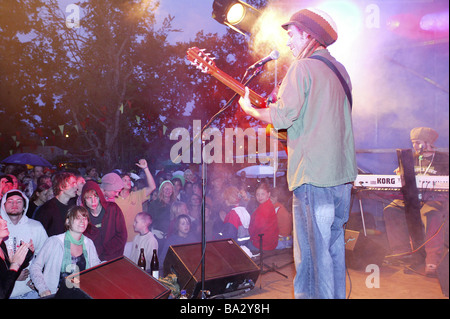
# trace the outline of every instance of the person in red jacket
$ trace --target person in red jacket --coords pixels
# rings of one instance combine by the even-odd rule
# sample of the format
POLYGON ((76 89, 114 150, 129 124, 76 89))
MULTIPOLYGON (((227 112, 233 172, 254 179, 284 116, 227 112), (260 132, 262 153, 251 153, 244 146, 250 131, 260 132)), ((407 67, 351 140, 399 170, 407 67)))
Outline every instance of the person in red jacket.
POLYGON ((117 204, 113 202, 108 202, 105 198, 100 188, 99 184, 94 181, 87 181, 82 190, 82 203, 88 210, 90 214, 90 222, 84 234, 93 241, 99 257, 101 261, 108 261, 123 255, 124 249, 127 239, 127 231, 124 216, 121 210, 117 204))
POLYGON ((278 243, 278 235, 279 233, 277 217, 274 207, 270 199, 270 188, 267 184, 263 183, 256 189, 256 199, 259 204, 258 208, 252 213, 249 229, 251 244, 258 249, 260 248, 260 239, 259 235, 263 233, 262 246, 262 250, 272 250, 276 248, 278 243))

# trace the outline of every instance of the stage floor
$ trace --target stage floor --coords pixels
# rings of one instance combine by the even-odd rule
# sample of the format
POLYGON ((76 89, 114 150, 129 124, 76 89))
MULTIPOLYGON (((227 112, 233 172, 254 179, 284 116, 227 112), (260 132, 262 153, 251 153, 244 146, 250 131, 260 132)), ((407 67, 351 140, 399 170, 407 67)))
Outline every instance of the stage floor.
MULTIPOLYGON (((430 278, 418 273, 405 273, 405 264, 389 262, 386 258, 380 268, 379 287, 368 288, 366 285, 366 279, 373 273, 360 270, 348 269, 347 284, 347 295, 349 299, 449 299, 442 292, 438 278, 430 278)), ((259 277, 254 289, 233 298, 235 299, 292 299, 294 295, 293 292, 293 279, 295 275, 295 270, 293 262, 292 249, 283 249, 264 253, 264 264, 274 268, 287 277, 285 277, 276 272, 267 272, 259 277)), ((252 258, 258 266, 259 264, 259 257, 252 258)))

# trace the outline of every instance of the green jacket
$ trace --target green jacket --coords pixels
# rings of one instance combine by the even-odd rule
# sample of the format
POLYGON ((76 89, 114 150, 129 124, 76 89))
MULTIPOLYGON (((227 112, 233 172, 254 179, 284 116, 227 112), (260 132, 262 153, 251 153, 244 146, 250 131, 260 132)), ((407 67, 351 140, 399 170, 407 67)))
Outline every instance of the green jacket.
MULTIPOLYGON (((318 187, 330 187, 354 181, 357 175, 357 168, 350 105, 340 82, 336 76, 324 62, 312 59, 301 59, 293 62, 281 84, 278 96, 277 103, 269 104, 271 118, 275 129, 287 129, 288 165, 287 172, 288 184, 291 191, 303 184, 311 184, 318 187)), ((334 63, 351 88, 350 78, 344 67, 331 56, 328 49, 315 51, 314 55, 321 55, 334 63)))

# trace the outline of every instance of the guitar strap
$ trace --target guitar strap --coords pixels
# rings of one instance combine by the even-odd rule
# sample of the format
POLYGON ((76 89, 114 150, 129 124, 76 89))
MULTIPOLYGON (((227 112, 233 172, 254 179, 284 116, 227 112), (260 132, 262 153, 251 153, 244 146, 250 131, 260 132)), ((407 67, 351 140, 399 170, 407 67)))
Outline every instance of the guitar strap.
POLYGON ((352 109, 352 96, 348 85, 334 64, 327 59, 321 56, 315 55, 316 56, 311 56, 308 58, 319 60, 325 63, 336 75, 340 81, 343 87, 348 99, 350 104, 350 108, 352 109))

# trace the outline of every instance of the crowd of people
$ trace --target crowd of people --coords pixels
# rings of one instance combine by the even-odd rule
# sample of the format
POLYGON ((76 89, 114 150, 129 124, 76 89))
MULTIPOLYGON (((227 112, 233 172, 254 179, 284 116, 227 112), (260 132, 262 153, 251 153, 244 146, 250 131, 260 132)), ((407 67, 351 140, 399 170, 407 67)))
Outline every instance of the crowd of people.
POLYGON ((119 168, 100 177, 95 168, 83 170, 84 174, 75 169, 58 171, 38 166, 28 170, 23 165, 6 165, 1 176, 0 258, 5 261, 1 263, 0 298, 32 299, 50 296, 65 297, 58 288, 66 283, 65 278, 69 275, 122 256, 127 257, 136 264, 142 247, 148 261, 146 270, 150 271, 150 260, 155 249, 158 255, 161 276, 169 274, 164 274, 164 259, 171 245, 176 245, 201 242, 202 228, 202 204, 205 199, 205 236, 207 241, 232 238, 251 256, 262 250, 272 250, 292 247, 292 218, 283 188, 271 188, 267 182, 253 180, 220 170, 214 170, 207 182, 206 193, 203 197, 202 179, 190 169, 176 171, 164 169, 153 176, 145 159, 141 159, 136 165, 138 174, 124 172, 119 168))
MULTIPOLYGON (((7 166, 0 178, 1 217, 0 222, 0 298, 36 298, 57 294, 67 275, 124 255, 136 263, 141 247, 150 260, 153 250, 158 251, 160 268, 171 245, 200 242, 203 229, 207 241, 233 238, 249 255, 264 250, 292 247, 296 273, 293 284, 295 298, 331 298, 342 299, 346 297, 345 236, 344 225, 348 222, 353 184, 358 173, 352 121, 352 86, 349 74, 343 65, 333 57, 328 49, 338 38, 336 22, 326 13, 313 7, 295 12, 281 27, 287 31, 287 44, 294 59, 281 83, 273 93, 266 108, 254 107, 248 87, 238 101, 242 111, 257 120, 270 124, 277 130, 286 130, 288 154, 287 187, 292 193, 291 204, 286 202, 282 187, 272 188, 266 183, 249 184, 245 178, 214 169, 205 188, 197 175, 189 169, 175 172, 164 170, 153 176, 144 158, 135 164, 143 174, 137 179, 119 169, 100 177, 94 167, 81 172, 53 172, 48 168, 36 166, 29 173, 25 167, 7 166), (293 225, 296 237, 292 242, 293 225)), ((436 268, 443 254, 444 232, 439 232, 448 218, 448 198, 443 201, 428 201, 420 210, 426 225, 425 261, 427 275, 436 276, 436 268)), ((448 174, 448 157, 438 153, 433 145, 439 135, 433 129, 422 127, 411 130, 416 170, 423 175, 448 174)), ((412 255, 409 230, 405 222, 406 203, 395 201, 384 210, 387 236, 394 256, 412 255)))

